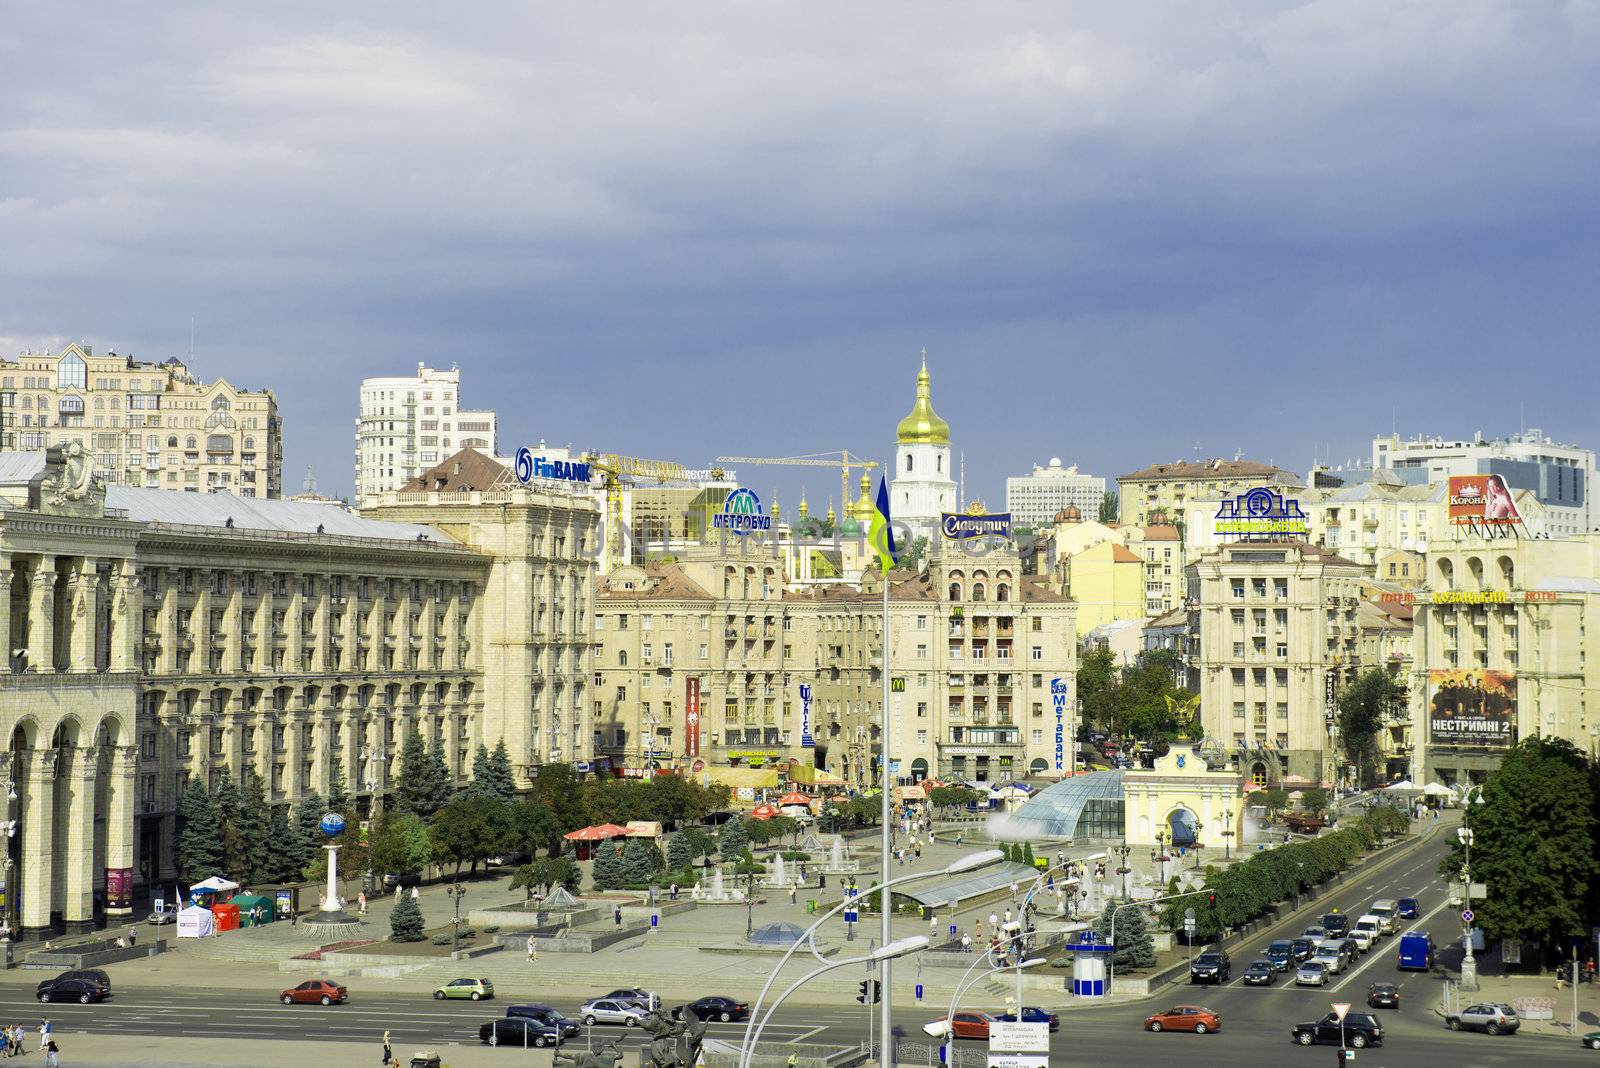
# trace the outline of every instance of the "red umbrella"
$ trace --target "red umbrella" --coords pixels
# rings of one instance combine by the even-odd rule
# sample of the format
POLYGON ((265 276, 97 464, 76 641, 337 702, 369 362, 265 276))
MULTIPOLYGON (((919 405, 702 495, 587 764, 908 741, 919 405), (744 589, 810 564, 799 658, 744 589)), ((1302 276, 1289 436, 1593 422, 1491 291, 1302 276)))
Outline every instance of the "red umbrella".
POLYGON ((581 841, 597 841, 626 835, 626 828, 620 827, 614 824, 603 824, 584 828, 568 833, 563 837, 568 840, 581 841))
POLYGON ((773 805, 766 802, 755 807, 751 814, 751 818, 759 820, 766 820, 780 815, 779 809, 773 805))
POLYGON ((779 799, 778 804, 781 806, 805 806, 809 807, 811 799, 797 791, 793 791, 779 799))

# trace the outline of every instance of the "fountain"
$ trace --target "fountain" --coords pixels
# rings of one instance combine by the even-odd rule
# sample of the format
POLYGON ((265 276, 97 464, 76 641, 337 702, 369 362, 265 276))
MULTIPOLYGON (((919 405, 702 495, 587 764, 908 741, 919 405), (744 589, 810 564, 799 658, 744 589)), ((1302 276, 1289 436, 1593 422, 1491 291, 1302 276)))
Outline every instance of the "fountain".
POLYGON ((859 864, 846 859, 842 836, 835 836, 832 843, 829 860, 823 871, 832 874, 842 874, 859 872, 859 864))
POLYGON ((774 855, 773 863, 768 876, 763 885, 782 887, 787 885, 785 862, 781 852, 774 855))
POLYGON ((743 892, 736 889, 730 892, 725 888, 723 871, 719 867, 714 870, 710 889, 698 886, 691 893, 692 898, 698 902, 711 903, 724 903, 741 902, 745 899, 743 892))

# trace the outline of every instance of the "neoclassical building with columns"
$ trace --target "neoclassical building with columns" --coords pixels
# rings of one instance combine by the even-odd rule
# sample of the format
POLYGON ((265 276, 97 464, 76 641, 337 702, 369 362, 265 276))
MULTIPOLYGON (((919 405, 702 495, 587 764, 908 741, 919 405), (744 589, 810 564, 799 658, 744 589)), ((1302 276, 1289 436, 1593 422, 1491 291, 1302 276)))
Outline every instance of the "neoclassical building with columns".
POLYGON ((466 777, 475 745, 486 740, 482 659, 483 594, 492 559, 431 526, 366 519, 333 505, 103 486, 80 452, 68 446, 35 453, 0 453, 0 642, 9 662, 0 679, 0 726, 5 732, 9 844, 4 858, 4 922, 28 935, 83 928, 130 911, 132 887, 172 878, 177 801, 189 778, 257 771, 273 804, 292 804, 312 788, 325 794, 337 766, 359 804, 392 788, 401 743, 413 725, 442 747, 456 780, 466 777))

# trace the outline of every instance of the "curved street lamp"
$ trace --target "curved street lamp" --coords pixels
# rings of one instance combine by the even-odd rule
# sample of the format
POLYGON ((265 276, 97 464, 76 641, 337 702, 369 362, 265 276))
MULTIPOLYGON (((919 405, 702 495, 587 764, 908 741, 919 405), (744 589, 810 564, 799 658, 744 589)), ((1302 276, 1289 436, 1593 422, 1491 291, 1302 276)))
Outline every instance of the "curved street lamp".
MULTIPOLYGON (((954 1037, 953 1019, 961 994, 977 981, 1004 970, 1007 966, 1000 962, 991 960, 996 946, 990 946, 969 966, 955 986, 945 1019, 946 1026, 944 1063, 954 1066, 954 1037), (972 973, 977 966, 987 961, 990 965, 989 970, 972 978, 972 973)), ((1021 1022, 1022 1009, 1021 970, 1045 963, 1044 958, 1021 959, 1021 952, 1019 947, 1017 963, 1013 966, 1016 973, 1016 1000, 1015 1009, 1018 1022, 1021 1022)), ((1020 941, 1025 935, 1020 931, 1001 941, 1020 941)))

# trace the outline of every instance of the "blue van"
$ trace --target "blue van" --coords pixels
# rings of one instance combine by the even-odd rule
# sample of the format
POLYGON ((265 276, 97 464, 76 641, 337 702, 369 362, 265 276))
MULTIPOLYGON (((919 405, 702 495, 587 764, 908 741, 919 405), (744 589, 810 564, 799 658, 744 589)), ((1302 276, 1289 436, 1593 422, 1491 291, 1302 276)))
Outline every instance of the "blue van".
POLYGON ((1399 940, 1397 967, 1401 970, 1431 970, 1434 959, 1434 945, 1431 937, 1426 931, 1414 930, 1402 935, 1399 940))

